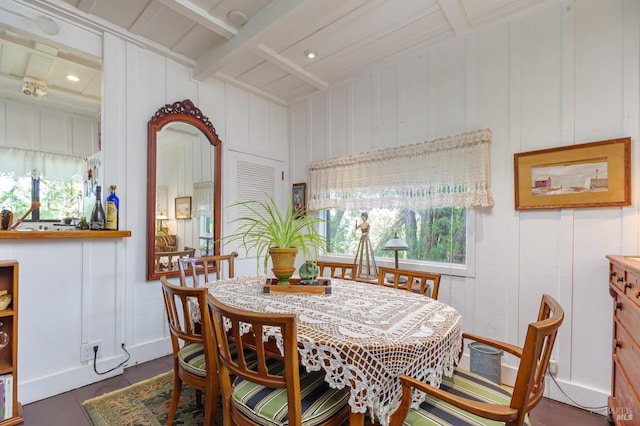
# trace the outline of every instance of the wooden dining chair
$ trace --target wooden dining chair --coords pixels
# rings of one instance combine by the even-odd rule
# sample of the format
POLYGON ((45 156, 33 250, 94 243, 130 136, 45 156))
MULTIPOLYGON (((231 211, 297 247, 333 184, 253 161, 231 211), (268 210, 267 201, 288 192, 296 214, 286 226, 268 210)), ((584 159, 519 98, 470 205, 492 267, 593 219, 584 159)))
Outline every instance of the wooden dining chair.
POLYGON ((356 265, 355 260, 353 263, 341 262, 317 261, 316 263, 319 269, 319 275, 317 276, 324 277, 337 278, 349 280, 354 280, 355 278, 356 265), (329 274, 327 276, 326 272, 327 268, 329 270, 329 274))
POLYGON ((563 309, 556 300, 545 294, 542 298, 537 321, 529 324, 523 348, 488 338, 463 333, 464 338, 477 341, 502 350, 520 358, 515 384, 512 391, 476 374, 456 368, 452 378, 444 377, 440 389, 405 375, 400 376, 402 387, 402 401, 400 407, 391 415, 390 426, 422 424, 440 424, 439 420, 446 418, 446 424, 464 425, 495 424, 490 422, 504 422, 506 426, 531 425, 528 414, 538 403, 543 396, 545 375, 557 333, 564 317, 563 309), (423 391, 428 395, 426 400, 416 409, 411 408, 413 388, 423 391))
POLYGON ((180 280, 180 284, 184 286, 189 286, 187 277, 191 277, 191 287, 197 287, 204 283, 219 280, 225 278, 231 278, 235 277, 234 264, 235 259, 239 253, 233 252, 226 255, 216 255, 210 256, 182 258, 178 260, 178 264, 180 280))
POLYGON ((201 396, 204 390, 205 396, 204 425, 215 425, 219 383, 217 369, 217 358, 210 316, 203 315, 197 328, 192 317, 192 303, 196 303, 200 312, 207 312, 207 288, 192 288, 173 285, 163 276, 161 282, 173 353, 173 361, 174 381, 170 408, 167 421, 167 425, 172 425, 180 398, 183 382, 196 389, 196 402, 198 409, 202 405, 201 396))
POLYGON ((441 274, 384 267, 378 267, 378 285, 393 285, 394 288, 399 288, 414 291, 424 295, 430 289, 430 292, 425 295, 437 300, 439 291, 439 287, 441 278, 441 274), (411 283, 410 287, 407 283, 411 283))
POLYGON ((264 425, 287 424, 291 426, 299 426, 303 424, 324 425, 340 425, 349 418, 349 388, 333 389, 324 380, 325 371, 306 372, 306 368, 300 368, 298 357, 296 314, 262 313, 240 310, 226 305, 209 295, 207 301, 217 345, 224 425, 264 425), (251 350, 256 356, 255 363, 247 363, 244 353, 251 350), (281 340, 281 344, 274 344, 274 336, 281 340), (231 375, 237 377, 232 382, 231 375), (267 335, 272 337, 265 341, 267 335))

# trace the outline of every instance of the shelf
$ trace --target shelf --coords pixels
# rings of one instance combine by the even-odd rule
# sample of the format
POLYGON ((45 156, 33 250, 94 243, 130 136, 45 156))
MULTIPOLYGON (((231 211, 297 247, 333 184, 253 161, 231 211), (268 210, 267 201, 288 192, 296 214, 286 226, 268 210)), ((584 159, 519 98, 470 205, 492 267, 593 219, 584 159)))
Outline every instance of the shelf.
POLYGON ((127 230, 113 231, 97 231, 75 230, 52 230, 42 231, 38 230, 28 231, 23 231, 13 230, 11 231, 0 231, 0 240, 5 239, 76 239, 80 238, 89 239, 120 238, 131 237, 131 231, 127 230))

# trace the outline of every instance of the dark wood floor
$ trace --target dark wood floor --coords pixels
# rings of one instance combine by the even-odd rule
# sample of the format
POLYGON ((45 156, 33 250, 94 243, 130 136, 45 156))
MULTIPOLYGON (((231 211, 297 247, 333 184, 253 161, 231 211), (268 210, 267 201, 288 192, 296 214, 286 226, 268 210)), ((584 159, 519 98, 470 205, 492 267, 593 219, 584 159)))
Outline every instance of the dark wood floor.
MULTIPOLYGON (((127 368, 122 375, 112 378, 46 399, 29 404, 23 406, 25 425, 30 426, 90 426, 91 424, 81 404, 86 400, 107 393, 170 370, 172 366, 171 357, 167 356, 156 360, 127 368)), ((608 422, 606 417, 547 399, 543 399, 530 415, 534 426, 608 426, 608 422)))

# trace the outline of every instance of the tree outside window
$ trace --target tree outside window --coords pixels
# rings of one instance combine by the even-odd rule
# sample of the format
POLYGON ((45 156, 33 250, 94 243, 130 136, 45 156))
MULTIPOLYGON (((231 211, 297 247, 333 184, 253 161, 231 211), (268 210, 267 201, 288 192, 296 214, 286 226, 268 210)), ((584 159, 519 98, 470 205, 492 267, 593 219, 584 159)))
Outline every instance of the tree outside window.
MULTIPOLYGON (((400 258, 422 261, 464 265, 466 261, 466 209, 451 207, 422 210, 400 209, 396 210, 384 209, 368 209, 368 221, 371 227, 369 237, 372 243, 376 258, 393 258, 395 253, 381 249, 397 233, 409 246, 409 250, 398 252, 400 258)), ((327 245, 327 254, 356 255, 360 236, 355 224, 359 219, 362 212, 350 210, 325 210, 327 245)))

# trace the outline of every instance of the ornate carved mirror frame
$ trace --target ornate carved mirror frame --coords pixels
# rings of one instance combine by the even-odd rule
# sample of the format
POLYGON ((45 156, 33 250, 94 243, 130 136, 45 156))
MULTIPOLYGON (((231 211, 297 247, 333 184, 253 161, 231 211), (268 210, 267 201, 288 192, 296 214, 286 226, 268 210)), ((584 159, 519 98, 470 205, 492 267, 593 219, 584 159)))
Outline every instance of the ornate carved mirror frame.
POLYGON ((155 267, 156 219, 157 159, 157 137, 159 132, 169 124, 178 122, 190 125, 200 130, 208 140, 212 148, 213 178, 214 182, 213 205, 213 222, 212 231, 213 250, 208 254, 220 254, 221 206, 221 161, 222 143, 217 134, 215 129, 210 121, 189 99, 183 101, 165 105, 158 110, 148 122, 148 164, 147 193, 147 280, 156 280, 163 276, 179 276, 179 270, 157 271, 155 267))

